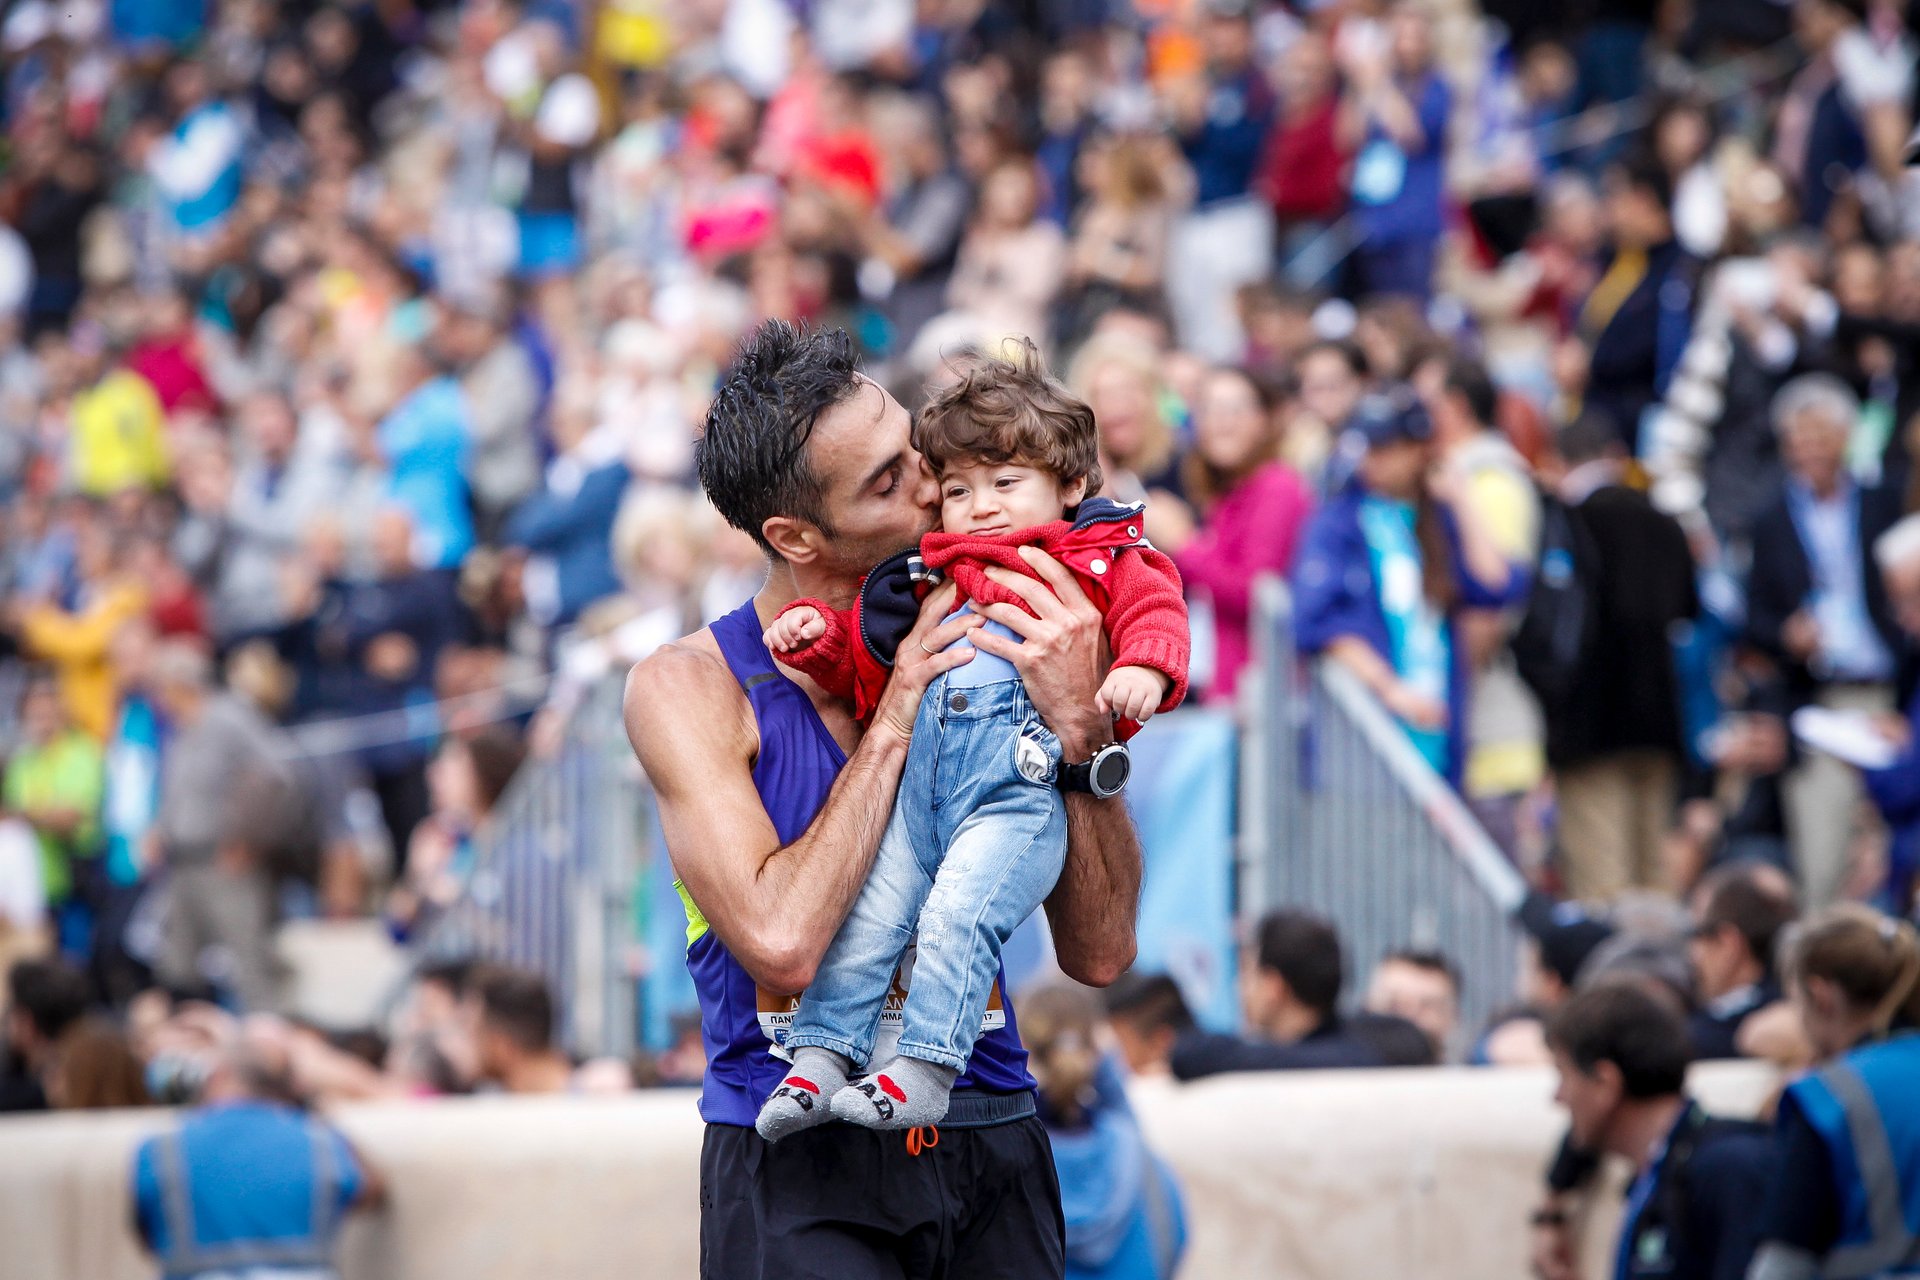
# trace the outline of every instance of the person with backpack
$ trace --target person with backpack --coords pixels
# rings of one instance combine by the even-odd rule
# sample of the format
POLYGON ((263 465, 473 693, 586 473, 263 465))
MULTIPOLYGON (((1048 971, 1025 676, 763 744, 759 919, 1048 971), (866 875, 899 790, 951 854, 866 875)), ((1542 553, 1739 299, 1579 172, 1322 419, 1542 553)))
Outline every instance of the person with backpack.
POLYGON ((1683 752, 1683 730, 1673 652, 1674 634, 1699 614, 1694 558, 1682 527, 1626 482, 1626 458, 1614 423, 1590 412, 1561 430, 1556 443, 1566 469, 1551 500, 1543 503, 1541 553, 1528 610, 1513 643, 1520 672, 1540 697, 1547 724, 1547 757, 1557 785, 1559 870, 1568 897, 1603 905, 1630 888, 1662 888, 1661 847, 1674 813, 1683 752))
MULTIPOLYGON (((1677 1000, 1644 978, 1622 974, 1600 980, 1574 996, 1550 1021, 1545 1035, 1559 1076, 1556 1100, 1570 1113, 1572 1146, 1579 1151, 1620 1156, 1633 1166, 1613 1275, 1619 1280, 1742 1280, 1759 1244, 1763 1225, 1752 1209, 1766 1189, 1772 1163, 1770 1141, 1763 1125, 1711 1116, 1683 1089, 1690 1055, 1686 1023, 1677 1000)), ((1567 1280, 1577 1274, 1564 1207, 1551 1207, 1535 1212, 1535 1273, 1544 1280, 1567 1280)))

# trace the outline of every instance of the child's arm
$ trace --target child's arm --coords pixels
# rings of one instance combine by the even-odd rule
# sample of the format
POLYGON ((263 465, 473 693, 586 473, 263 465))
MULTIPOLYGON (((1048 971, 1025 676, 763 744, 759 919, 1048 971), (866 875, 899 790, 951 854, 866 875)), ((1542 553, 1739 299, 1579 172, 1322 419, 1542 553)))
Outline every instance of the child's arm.
MULTIPOLYGON (((1108 684, 1128 668, 1144 668, 1165 678, 1148 713, 1169 711, 1184 698, 1187 688, 1191 638, 1179 572, 1168 555, 1150 547, 1129 548, 1114 557, 1107 582, 1111 600, 1105 623, 1114 661, 1108 684)), ((1126 676, 1117 690, 1102 685, 1102 702, 1111 701, 1114 694, 1128 695, 1128 707, 1142 691, 1136 676, 1126 676)))
POLYGON ((1118 719, 1145 722, 1158 709, 1173 685, 1172 679, 1160 671, 1144 666, 1116 666, 1110 670, 1097 695, 1096 704, 1101 711, 1118 719))
POLYGON ((788 606, 765 631, 763 640, 779 662, 808 677, 832 696, 851 700, 854 695, 856 673, 853 651, 854 621, 852 611, 837 611, 818 599, 801 599, 788 606))

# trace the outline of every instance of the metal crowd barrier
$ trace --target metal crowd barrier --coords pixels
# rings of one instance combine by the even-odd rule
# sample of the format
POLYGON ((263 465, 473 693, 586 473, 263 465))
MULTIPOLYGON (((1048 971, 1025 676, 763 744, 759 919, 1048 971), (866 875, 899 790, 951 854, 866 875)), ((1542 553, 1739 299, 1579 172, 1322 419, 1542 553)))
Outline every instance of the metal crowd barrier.
POLYGON ((500 801, 486 830, 476 838, 473 865, 464 894, 428 927, 413 948, 414 968, 449 959, 477 959, 540 973, 555 994, 558 1034, 576 1054, 627 1057, 635 1049, 639 1007, 635 903, 653 813, 647 788, 621 728, 622 681, 610 678, 590 688, 569 717, 556 753, 529 757, 500 801))
POLYGON ((1512 916, 1525 892, 1525 883, 1447 782, 1427 764, 1383 705, 1354 677, 1333 663, 1303 662, 1294 647, 1291 597, 1279 579, 1266 579, 1255 587, 1255 646, 1242 750, 1240 851, 1242 911, 1250 919, 1281 905, 1310 910, 1331 919, 1341 931, 1357 993, 1382 955, 1404 947, 1442 952, 1462 975, 1461 1028, 1472 1036, 1516 997, 1522 935, 1512 916))

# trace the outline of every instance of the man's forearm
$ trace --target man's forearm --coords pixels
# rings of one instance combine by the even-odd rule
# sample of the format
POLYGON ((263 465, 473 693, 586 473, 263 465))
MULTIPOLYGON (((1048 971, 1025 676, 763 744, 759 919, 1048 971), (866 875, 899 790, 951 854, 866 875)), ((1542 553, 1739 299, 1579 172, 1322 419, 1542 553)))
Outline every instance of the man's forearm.
POLYGON ((1068 851, 1061 877, 1046 904, 1058 961, 1067 976, 1096 987, 1110 984, 1131 965, 1136 951, 1135 930, 1144 859, 1137 835, 1123 801, 1077 794, 1067 797, 1068 851))
POLYGON ((757 975, 797 993, 806 987, 866 880, 893 808, 906 755, 906 744, 894 733, 878 730, 869 732, 842 769, 816 819, 799 838, 769 853, 760 866, 756 889, 769 908, 766 914, 787 921, 773 972, 757 975))

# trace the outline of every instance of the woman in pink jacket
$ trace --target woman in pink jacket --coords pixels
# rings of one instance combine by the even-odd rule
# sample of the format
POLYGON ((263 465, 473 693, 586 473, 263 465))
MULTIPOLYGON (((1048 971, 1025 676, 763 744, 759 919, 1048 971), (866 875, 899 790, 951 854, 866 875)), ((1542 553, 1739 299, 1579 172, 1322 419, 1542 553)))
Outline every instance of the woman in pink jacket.
POLYGON ((1186 488, 1199 519, 1190 535, 1161 540, 1175 561, 1191 597, 1204 597, 1212 607, 1215 635, 1215 667, 1204 698, 1210 704, 1230 703, 1251 650, 1249 631, 1253 582, 1262 573, 1284 577, 1290 568, 1301 529, 1312 507, 1311 494, 1300 476, 1277 460, 1279 433, 1273 392, 1240 369, 1217 366, 1205 375, 1194 405, 1194 446, 1186 464, 1186 488))

